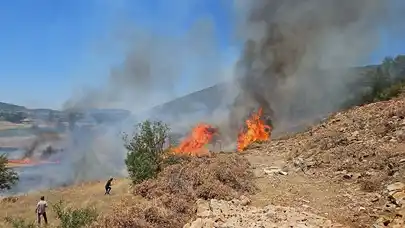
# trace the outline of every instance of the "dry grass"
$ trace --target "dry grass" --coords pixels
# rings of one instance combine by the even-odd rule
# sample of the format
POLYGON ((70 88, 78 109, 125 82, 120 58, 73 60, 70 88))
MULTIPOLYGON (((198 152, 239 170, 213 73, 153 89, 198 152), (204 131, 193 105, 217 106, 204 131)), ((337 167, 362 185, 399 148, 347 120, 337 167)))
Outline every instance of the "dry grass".
POLYGON ((143 196, 148 201, 136 204, 132 202, 122 202, 122 205, 116 207, 113 214, 102 219, 97 227, 129 227, 166 228, 181 227, 192 219, 195 214, 195 202, 197 198, 210 199, 224 199, 229 200, 242 194, 246 194, 254 192, 252 173, 250 171, 248 161, 243 157, 237 154, 222 154, 207 158, 194 158, 187 160, 180 164, 173 165, 168 167, 159 175, 157 179, 146 181, 138 185, 134 186, 134 194, 143 196))
POLYGON ((29 128, 33 125, 30 124, 21 124, 13 123, 5 121, 0 121, 0 130, 16 129, 20 129, 29 128))
MULTIPOLYGON (((218 154, 208 158, 193 158, 183 159, 182 163, 169 166, 159 175, 157 179, 144 182, 131 188, 129 180, 119 180, 114 183, 111 196, 104 196, 104 182, 90 182, 74 186, 40 192, 22 196, 5 198, 1 199, 2 209, 0 213, 0 227, 7 227, 3 219, 8 216, 25 218, 28 222, 36 219, 34 211, 40 196, 44 195, 49 204, 57 203, 60 199, 65 201, 67 207, 81 208, 89 206, 96 207, 101 215, 93 227, 121 227, 166 228, 181 227, 192 219, 195 214, 195 202, 197 198, 212 199, 231 199, 238 196, 251 193, 255 191, 250 165, 244 157, 237 154, 218 154)), ((50 223, 48 227, 54 227, 58 225, 55 213, 49 209, 48 214, 50 223)))
MULTIPOLYGON (((57 203, 60 200, 64 200, 68 206, 74 207, 76 208, 90 206, 95 206, 102 215, 113 212, 114 204, 118 203, 124 199, 134 201, 140 200, 140 197, 136 197, 129 193, 129 187, 130 181, 124 179, 122 180, 118 180, 113 183, 111 194, 110 196, 104 196, 104 182, 90 182, 74 186, 52 190, 49 190, 22 196, 1 199, 2 210, 0 210, 0 227, 8 227, 4 222, 4 218, 8 216, 15 217, 20 217, 24 218, 28 221, 34 221, 36 218, 34 211, 40 196, 45 196, 49 204, 57 203)), ((53 227, 59 224, 53 211, 49 207, 48 214, 50 225, 49 227, 53 227)))

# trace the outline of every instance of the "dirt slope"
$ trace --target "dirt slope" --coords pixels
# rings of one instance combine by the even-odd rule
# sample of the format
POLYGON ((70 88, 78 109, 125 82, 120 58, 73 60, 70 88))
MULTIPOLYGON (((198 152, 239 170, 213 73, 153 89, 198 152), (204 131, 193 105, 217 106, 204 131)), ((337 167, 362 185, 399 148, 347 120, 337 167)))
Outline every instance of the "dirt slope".
MULTIPOLYGON (((267 143, 254 145, 241 155, 248 159, 253 170, 256 185, 259 189, 256 194, 250 196, 249 203, 241 203, 243 199, 235 199, 231 201, 211 200, 197 202, 197 216, 186 227, 259 227, 290 227, 292 223, 296 227, 373 227, 404 227, 405 205, 405 126, 405 99, 401 98, 385 102, 381 102, 354 108, 348 111, 334 114, 322 123, 302 133, 273 140, 267 143)), ((116 203, 122 201, 140 202, 141 198, 130 194, 127 181, 120 181, 114 187, 112 196, 103 196, 103 183, 92 183, 18 197, 17 202, 2 202, 6 209, 1 211, 0 218, 9 215, 18 215, 34 219, 33 207, 41 194, 46 195, 52 203, 60 198, 67 199, 71 205, 80 206, 95 204, 104 215, 112 213, 116 203)), ((215 176, 222 176, 220 171, 215 176)), ((55 216, 50 214, 53 221, 55 216)))
POLYGON ((340 223, 353 227, 369 227, 375 223, 376 219, 384 215, 386 221, 381 221, 387 224, 396 217, 402 217, 401 205, 393 201, 386 189, 387 185, 397 182, 405 182, 405 100, 401 98, 385 102, 381 102, 355 108, 348 111, 334 114, 323 123, 313 127, 302 133, 272 141, 266 144, 258 145, 248 151, 246 156, 255 168, 258 186, 261 191, 252 198, 254 205, 259 206, 270 204, 303 208, 313 213, 324 216, 340 223))

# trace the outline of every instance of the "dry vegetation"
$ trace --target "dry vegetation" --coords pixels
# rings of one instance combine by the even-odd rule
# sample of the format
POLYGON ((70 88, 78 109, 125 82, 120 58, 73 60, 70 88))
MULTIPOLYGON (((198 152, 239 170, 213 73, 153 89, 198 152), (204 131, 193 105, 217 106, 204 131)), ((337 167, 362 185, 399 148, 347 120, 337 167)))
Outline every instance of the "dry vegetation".
POLYGON ((396 99, 369 104, 334 114, 321 123, 301 133, 288 136, 253 149, 256 154, 250 160, 254 166, 260 167, 274 165, 279 161, 276 165, 288 170, 289 175, 285 177, 270 177, 261 179, 258 184, 261 192, 253 198, 254 203, 262 205, 271 204, 296 207, 309 206, 308 210, 318 214, 327 214, 329 218, 352 227, 370 227, 382 214, 387 216, 391 222, 404 209, 394 203, 386 191, 387 185, 397 182, 405 182, 405 98, 396 98, 396 99))
POLYGON ((400 98, 394 100, 375 103, 352 109, 346 112, 337 113, 331 116, 324 122, 312 128, 305 132, 286 139, 274 142, 268 149, 275 151, 290 151, 290 159, 294 160, 295 164, 303 169, 322 176, 335 177, 337 173, 342 172, 356 173, 362 176, 361 182, 366 182, 365 186, 371 187, 371 182, 376 180, 380 184, 385 181, 392 181, 392 177, 400 181, 404 181, 405 164, 401 161, 405 156, 405 99, 400 98))
MULTIPOLYGON (((181 227, 195 216, 195 203, 198 198, 209 199, 213 198, 229 200, 241 195, 255 192, 252 175, 249 168, 249 164, 245 158, 237 154, 219 154, 210 158, 194 158, 184 159, 182 163, 169 166, 158 175, 157 179, 149 180, 130 188, 130 180, 120 180, 114 184, 111 196, 104 196, 103 182, 96 182, 41 192, 24 196, 12 197, 2 199, 2 203, 5 207, 0 213, 0 219, 9 216, 25 218, 29 221, 35 221, 34 211, 36 203, 41 195, 45 195, 50 204, 56 203, 62 198, 68 205, 77 208, 92 206, 96 207, 101 214, 93 227, 181 227)), ((59 225, 54 212, 50 211, 50 228, 59 225)), ((0 226, 8 227, 1 220, 0 226)))
MULTIPOLYGON (((90 206, 95 206, 102 215, 111 213, 113 210, 113 205, 123 199, 129 201, 130 198, 133 201, 138 201, 142 198, 130 194, 129 188, 130 180, 119 180, 113 183, 113 188, 111 196, 104 196, 104 181, 100 182, 89 182, 78 185, 61 188, 52 190, 48 190, 40 192, 24 195, 12 197, 8 197, 1 199, 1 204, 2 210, 0 210, 0 227, 8 227, 4 222, 4 218, 8 216, 25 218, 28 221, 33 221, 37 218, 34 212, 36 204, 39 200, 40 196, 44 195, 49 204, 55 204, 60 200, 64 200, 68 206, 79 208, 90 206)), ((50 227, 54 227, 58 225, 55 213, 51 210, 48 210, 48 215, 50 223, 50 227)))
POLYGON ((6 121, 0 121, 0 130, 18 129, 29 128, 32 126, 30 124, 26 124, 20 123, 22 124, 13 123, 6 121))
POLYGON ((198 198, 209 199, 222 199, 229 200, 240 195, 254 192, 253 177, 249 169, 249 164, 246 159, 239 155, 235 154, 220 154, 210 158, 192 158, 168 167, 159 175, 157 179, 146 181, 133 187, 134 194, 141 196, 148 200, 141 203, 137 203, 124 201, 114 209, 114 213, 103 218, 99 223, 98 227, 180 227, 191 220, 195 214, 195 203, 198 198))

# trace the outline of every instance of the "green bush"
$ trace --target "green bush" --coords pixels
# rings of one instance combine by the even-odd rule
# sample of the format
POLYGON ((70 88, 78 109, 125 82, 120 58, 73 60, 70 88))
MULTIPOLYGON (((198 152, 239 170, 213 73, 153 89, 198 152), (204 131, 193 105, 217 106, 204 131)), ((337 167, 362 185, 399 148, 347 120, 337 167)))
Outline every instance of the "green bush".
POLYGON ((14 228, 32 228, 36 227, 35 222, 29 222, 25 220, 24 219, 19 217, 15 218, 11 217, 7 217, 6 216, 5 221, 9 224, 14 228))
POLYGON ((149 121, 147 120, 137 125, 132 137, 130 137, 125 133, 123 138, 127 151, 127 156, 125 160, 128 172, 133 184, 137 184, 145 180, 150 179, 155 177, 161 169, 164 158, 165 150, 165 145, 169 136, 169 127, 160 121, 149 121))
POLYGON ((98 216, 98 211, 94 208, 89 207, 78 209, 73 209, 65 206, 63 201, 59 201, 59 202, 53 205, 52 206, 56 214, 58 219, 60 220, 60 224, 59 227, 64 228, 79 228, 87 226, 91 224, 96 220, 98 216))
POLYGON ((11 187, 17 183, 19 179, 18 174, 11 168, 7 167, 8 160, 6 156, 2 154, 1 156, 0 154, 0 190, 7 190, 11 189, 11 187))
POLYGON ((351 98, 344 106, 350 107, 354 105, 368 104, 369 103, 388 100, 398 96, 402 93, 405 87, 405 56, 399 56, 394 59, 389 57, 385 58, 383 62, 379 65, 374 67, 366 72, 363 76, 364 80, 361 84, 362 89, 360 94, 351 98))

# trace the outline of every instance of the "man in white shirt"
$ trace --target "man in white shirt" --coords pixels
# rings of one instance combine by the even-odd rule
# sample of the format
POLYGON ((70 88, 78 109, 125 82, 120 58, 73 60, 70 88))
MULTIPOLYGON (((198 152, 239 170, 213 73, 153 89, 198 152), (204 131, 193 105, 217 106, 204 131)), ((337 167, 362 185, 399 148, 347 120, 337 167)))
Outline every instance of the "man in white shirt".
POLYGON ((38 220, 38 224, 42 223, 41 222, 41 216, 43 216, 46 225, 47 224, 48 224, 46 212, 46 208, 48 207, 47 202, 45 200, 44 196, 41 196, 40 200, 37 204, 36 210, 35 211, 37 215, 38 220))

